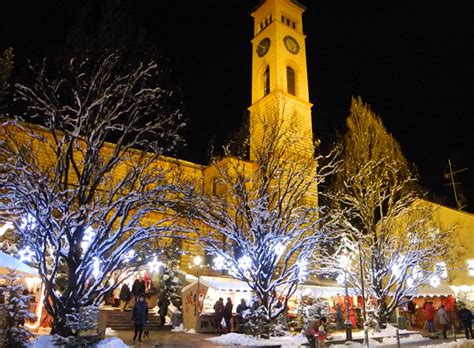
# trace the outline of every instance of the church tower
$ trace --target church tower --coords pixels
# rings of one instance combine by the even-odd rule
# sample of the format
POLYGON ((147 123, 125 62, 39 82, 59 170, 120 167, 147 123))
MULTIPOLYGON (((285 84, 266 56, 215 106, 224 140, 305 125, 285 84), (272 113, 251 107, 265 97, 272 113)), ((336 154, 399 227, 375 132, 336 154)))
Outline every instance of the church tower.
POLYGON ((250 160, 255 159, 254 150, 264 141, 261 118, 273 114, 282 123, 291 128, 295 140, 286 146, 295 146, 293 150, 305 155, 312 156, 314 151, 313 145, 311 111, 312 105, 309 101, 306 59, 305 36, 303 32, 302 14, 306 8, 296 0, 263 0, 252 13, 254 20, 254 37, 252 41, 252 104, 249 108, 250 114, 250 160))

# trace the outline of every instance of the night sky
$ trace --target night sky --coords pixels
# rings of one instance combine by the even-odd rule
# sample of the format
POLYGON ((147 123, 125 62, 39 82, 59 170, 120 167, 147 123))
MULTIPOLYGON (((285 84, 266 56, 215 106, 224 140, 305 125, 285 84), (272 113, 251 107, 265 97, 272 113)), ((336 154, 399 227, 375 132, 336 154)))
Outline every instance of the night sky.
MULTIPOLYGON (((363 2, 311 1, 302 1, 309 6, 303 17, 307 48, 310 100, 313 104, 313 123, 315 135, 328 145, 338 133, 344 132, 351 96, 361 96, 382 119, 386 128, 398 140, 407 159, 418 167, 422 184, 442 202, 449 206, 455 206, 452 191, 443 175, 448 169, 448 158, 456 169, 469 168, 458 174, 459 189, 467 200, 465 211, 474 212, 474 183, 473 128, 470 124, 474 115, 474 14, 465 2, 437 2, 429 1, 399 2, 363 2)), ((186 133, 187 146, 178 157, 202 164, 207 164, 209 143, 221 144, 239 128, 250 104, 252 19, 249 14, 258 1, 229 0, 213 1, 113 0, 93 1, 31 1, 19 0, 8 5, 3 4, 0 13, 0 51, 12 45, 16 54, 17 75, 28 59, 36 60, 46 56, 53 62, 94 40, 100 32, 103 42, 112 41, 129 47, 136 58, 149 48, 160 57, 171 84, 179 93, 188 125, 186 133)))

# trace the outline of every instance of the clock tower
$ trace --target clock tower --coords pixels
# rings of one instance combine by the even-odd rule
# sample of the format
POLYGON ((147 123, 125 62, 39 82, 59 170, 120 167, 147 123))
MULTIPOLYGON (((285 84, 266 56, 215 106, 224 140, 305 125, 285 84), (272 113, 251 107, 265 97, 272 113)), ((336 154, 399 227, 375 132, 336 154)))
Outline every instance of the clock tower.
POLYGON ((303 32, 302 14, 306 8, 296 0, 263 0, 255 9, 252 14, 254 21, 254 37, 252 41, 252 104, 249 108, 250 114, 250 160, 255 159, 254 150, 265 141, 262 128, 266 124, 261 120, 276 119, 279 124, 291 129, 292 140, 287 141, 284 146, 288 146, 297 153, 312 157, 314 152, 312 131, 311 110, 312 105, 309 101, 305 41, 306 37, 303 32))

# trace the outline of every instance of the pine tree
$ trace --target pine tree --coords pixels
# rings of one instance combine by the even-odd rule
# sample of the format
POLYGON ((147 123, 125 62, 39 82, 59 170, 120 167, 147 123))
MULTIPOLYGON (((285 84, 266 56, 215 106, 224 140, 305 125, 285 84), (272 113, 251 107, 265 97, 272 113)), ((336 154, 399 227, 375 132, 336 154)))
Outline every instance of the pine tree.
POLYGON ((10 273, 0 276, 1 279, 5 280, 6 285, 3 287, 2 291, 5 297, 6 319, 5 348, 12 348, 23 347, 28 340, 34 336, 24 325, 27 320, 35 320, 36 316, 28 310, 28 306, 31 296, 24 294, 25 288, 21 282, 22 276, 12 271, 10 273))
POLYGON ((182 299, 181 295, 182 291, 182 284, 174 267, 165 267, 163 273, 160 278, 160 282, 159 291, 160 294, 165 294, 170 302, 179 310, 181 310, 182 299))

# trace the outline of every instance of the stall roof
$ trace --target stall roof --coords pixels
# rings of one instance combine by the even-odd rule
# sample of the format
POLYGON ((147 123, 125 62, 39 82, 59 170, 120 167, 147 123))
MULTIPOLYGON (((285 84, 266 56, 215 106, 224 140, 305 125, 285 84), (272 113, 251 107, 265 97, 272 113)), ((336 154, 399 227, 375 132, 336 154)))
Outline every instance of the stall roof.
POLYGON ((456 293, 446 284, 440 284, 440 285, 436 287, 436 288, 429 285, 425 285, 417 289, 416 297, 417 296, 442 296, 453 295, 456 293))
POLYGON ((10 255, 0 251, 0 274, 8 274, 12 270, 16 271, 17 273, 22 274, 28 276, 38 276, 38 271, 33 268, 25 264, 19 260, 10 255))
POLYGON ((213 288, 217 290, 228 291, 251 291, 248 285, 244 282, 232 278, 222 277, 213 277, 205 276, 200 278, 200 282, 205 285, 209 287, 213 288))
MULTIPOLYGON (((199 279, 200 283, 213 289, 223 291, 236 291, 247 292, 251 291, 248 285, 244 282, 228 277, 220 277, 200 276, 199 279)), ((197 280, 193 280, 192 283, 183 288, 183 292, 187 288, 197 283, 197 280)))
MULTIPOLYGON (((313 285, 300 285, 297 291, 302 295, 310 295, 316 297, 322 297, 335 296, 339 295, 340 296, 344 296, 345 292, 345 287, 330 286, 326 285, 325 286, 313 285)), ((356 291, 352 288, 348 288, 349 295, 356 295, 356 291)))
MULTIPOLYGON (((228 277, 219 277, 201 276, 199 279, 200 283, 213 289, 223 291, 238 291, 247 292, 251 291, 250 287, 244 282, 228 277)), ((318 297, 323 297, 341 295, 345 294, 345 287, 312 285, 299 285, 297 292, 303 295, 310 295, 318 297)), ((192 286, 197 283, 197 278, 193 279, 188 279, 192 282, 186 288, 192 286)), ((355 290, 349 287, 348 291, 350 295, 356 295, 355 290)))

